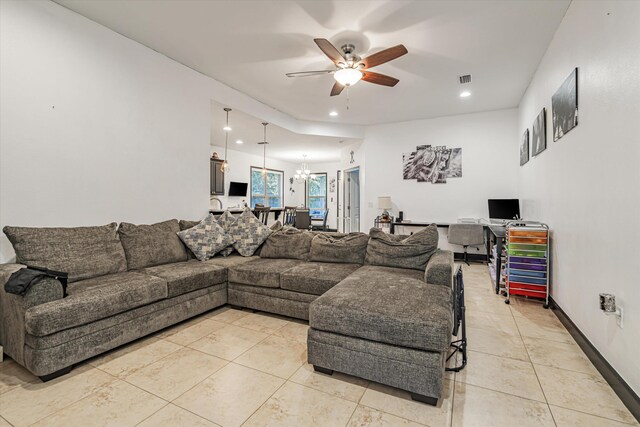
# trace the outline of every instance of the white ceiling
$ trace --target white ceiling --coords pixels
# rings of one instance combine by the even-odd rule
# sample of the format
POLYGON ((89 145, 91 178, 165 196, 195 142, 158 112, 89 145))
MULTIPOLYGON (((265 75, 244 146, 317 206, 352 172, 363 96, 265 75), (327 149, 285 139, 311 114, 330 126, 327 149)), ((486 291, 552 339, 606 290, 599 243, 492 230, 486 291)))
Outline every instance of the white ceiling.
POLYGON ((378 1, 290 1, 240 0, 232 1, 174 0, 154 1, 132 0, 107 1, 83 0, 55 0, 60 4, 298 119, 357 124, 374 124, 516 107, 571 0, 415 1, 390 0, 378 1), (316 37, 328 38, 338 47, 346 41, 355 44, 357 53, 364 56, 400 43, 407 47, 409 54, 372 70, 399 78, 400 82, 394 89, 361 82, 350 89, 350 110, 346 110, 346 91, 338 97, 328 97, 333 81, 331 75, 291 79, 284 75, 288 72, 329 69, 333 66, 312 41, 316 37), (458 95, 461 90, 456 77, 462 74, 473 74, 472 97, 461 99, 458 95), (332 109, 340 112, 337 118, 327 116, 332 109))
MULTIPOLYGON (((347 146, 359 140, 341 138, 298 134, 270 123, 267 127, 267 157, 297 163, 303 161, 303 155, 307 155, 307 163, 336 162, 340 160, 340 151, 347 146)), ((229 124, 232 129, 229 133, 228 149, 246 152, 261 156, 263 155, 263 146, 256 143, 264 140, 263 121, 234 108, 229 114, 229 124), (243 144, 237 144, 236 140, 242 140, 243 144)), ((223 105, 212 103, 211 121, 212 125, 211 132, 211 145, 224 147, 226 114, 223 105)))

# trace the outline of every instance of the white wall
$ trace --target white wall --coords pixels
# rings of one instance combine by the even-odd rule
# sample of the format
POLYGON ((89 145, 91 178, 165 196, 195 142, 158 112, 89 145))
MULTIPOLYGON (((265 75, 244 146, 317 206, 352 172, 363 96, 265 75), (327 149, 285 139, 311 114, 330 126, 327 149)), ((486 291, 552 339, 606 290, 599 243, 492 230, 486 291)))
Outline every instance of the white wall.
MULTIPOLYGON (((244 152, 230 149, 229 148, 227 158, 230 168, 225 177, 225 194, 228 194, 230 181, 240 182, 244 182, 250 185, 250 169, 252 166, 257 167, 262 167, 264 157, 244 152)), ((266 163, 266 168, 271 169, 280 170, 284 172, 284 204, 287 206, 299 206, 304 204, 304 185, 294 181, 293 185, 294 193, 289 192, 290 187, 289 178, 293 176, 295 169, 300 165, 289 162, 273 159, 267 156, 266 163)), ((248 187, 248 194, 246 198, 241 197, 215 196, 222 201, 225 209, 229 207, 239 205, 245 198, 247 203, 251 203, 249 198, 250 187, 248 187)), ((217 152, 220 158, 224 159, 224 147, 216 146, 211 146, 211 153, 217 152)), ((220 206, 214 201, 210 205, 216 209, 220 206)))
POLYGON ((404 211, 404 217, 417 222, 424 221, 454 222, 460 217, 488 217, 487 198, 517 198, 516 170, 518 163, 518 148, 515 144, 517 109, 497 111, 372 126, 367 129, 363 146, 366 163, 366 184, 364 192, 363 221, 361 229, 366 230, 373 226, 374 218, 382 212, 377 207, 377 196, 391 196, 393 205, 392 213, 395 217, 400 210, 404 211), (403 179, 402 153, 415 151, 416 146, 426 144, 462 147, 462 159, 463 177, 448 179, 447 184, 432 184, 403 179))
POLYGON ((638 262, 640 234, 640 77, 640 2, 598 2, 574 1, 569 8, 533 79, 520 104, 518 123, 518 136, 531 125, 542 107, 547 107, 547 150, 519 169, 519 189, 524 216, 549 223, 553 233, 552 296, 579 328, 636 392, 640 394, 640 364, 636 348, 640 340, 640 270, 638 262), (579 67, 579 125, 557 142, 552 141, 551 97, 574 67, 579 67), (601 291, 614 293, 625 312, 624 329, 617 328, 614 318, 603 315, 598 308, 598 295, 601 291))
MULTIPOLYGON (((1 15, 0 110, 0 225, 50 226, 95 225, 115 221, 150 222, 175 217, 189 217, 198 214, 208 206, 208 178, 209 98, 203 88, 202 76, 51 2, 3 2, 1 15)), ((13 257, 13 251, 4 234, 1 239, 1 261, 6 262, 13 257)))

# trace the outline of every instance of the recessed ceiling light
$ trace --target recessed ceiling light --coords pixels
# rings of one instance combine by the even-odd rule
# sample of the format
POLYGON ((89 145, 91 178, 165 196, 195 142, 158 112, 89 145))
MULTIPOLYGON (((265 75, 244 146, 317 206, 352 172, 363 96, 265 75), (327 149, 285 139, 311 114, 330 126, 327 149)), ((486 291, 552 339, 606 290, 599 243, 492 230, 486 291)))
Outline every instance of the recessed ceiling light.
POLYGON ((472 94, 468 91, 465 91, 461 92, 459 96, 464 98, 467 97, 468 97, 472 94))
POLYGON ((226 131, 230 131, 233 129, 229 126, 227 125, 223 127, 223 130, 226 131))
POLYGON ((241 144, 244 142, 241 140, 236 140, 236 144, 241 144))
POLYGON ((338 116, 338 112, 336 111, 332 111, 328 114, 333 117, 338 116))

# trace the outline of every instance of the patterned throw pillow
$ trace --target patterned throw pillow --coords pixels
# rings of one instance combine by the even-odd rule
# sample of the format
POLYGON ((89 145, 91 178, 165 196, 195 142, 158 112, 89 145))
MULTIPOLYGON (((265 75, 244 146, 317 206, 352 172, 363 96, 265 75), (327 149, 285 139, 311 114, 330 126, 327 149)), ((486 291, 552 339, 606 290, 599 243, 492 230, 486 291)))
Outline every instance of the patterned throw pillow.
MULTIPOLYGON (((224 229, 226 233, 229 233, 232 225, 236 222, 236 218, 227 210, 218 217, 217 221, 220 226, 224 229)), ((234 247, 231 245, 221 250, 220 254, 225 257, 229 255, 234 251, 234 247)))
POLYGON ((246 209, 238 218, 229 231, 235 241, 233 245, 236 250, 243 256, 247 257, 253 255, 258 248, 267 238, 271 234, 272 230, 257 219, 250 209, 246 209))
POLYGON ((203 261, 212 257, 218 252, 234 243, 233 237, 226 233, 222 226, 219 225, 213 214, 208 214, 210 215, 194 227, 189 229, 177 232, 178 236, 191 250, 199 261, 203 261))

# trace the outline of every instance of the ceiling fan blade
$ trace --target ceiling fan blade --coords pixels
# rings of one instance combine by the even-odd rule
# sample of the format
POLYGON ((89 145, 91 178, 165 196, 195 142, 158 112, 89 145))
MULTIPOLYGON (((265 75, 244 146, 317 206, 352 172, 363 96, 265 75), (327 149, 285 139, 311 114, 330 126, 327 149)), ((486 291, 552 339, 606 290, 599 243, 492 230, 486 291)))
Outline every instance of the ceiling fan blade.
POLYGON ((407 49, 401 44, 396 46, 386 49, 371 55, 361 60, 360 63, 364 65, 364 69, 371 68, 382 64, 388 62, 408 53, 407 49))
POLYGON ((334 85, 331 90, 330 96, 334 96, 339 95, 342 91, 346 87, 337 82, 335 82, 334 85))
POLYGON ((344 63, 346 60, 338 49, 334 46, 326 39, 321 38, 317 38, 313 40, 323 52, 330 59, 336 64, 340 63, 344 63))
POLYGON ((331 74, 335 73, 336 70, 322 70, 320 71, 306 71, 300 72, 286 73, 287 78, 288 77, 298 77, 313 76, 318 75, 331 74))
POLYGON ((382 74, 369 71, 363 71, 363 75, 362 80, 372 83, 391 87, 395 86, 399 81, 398 79, 382 74))

